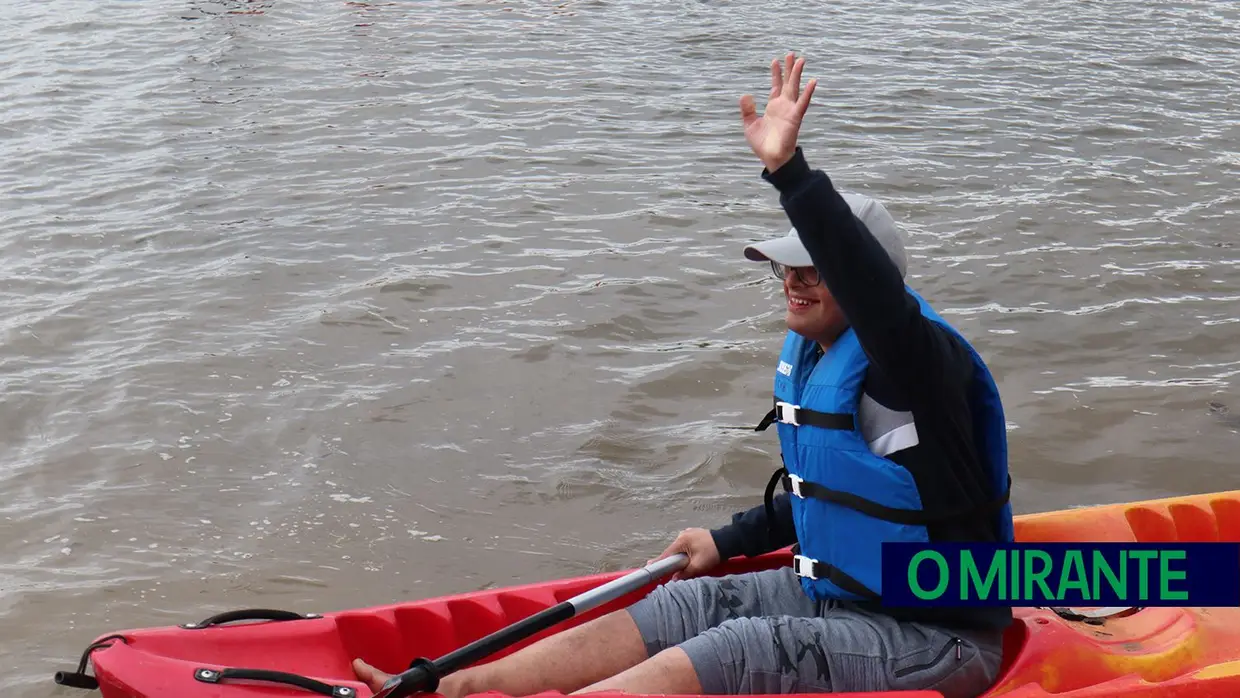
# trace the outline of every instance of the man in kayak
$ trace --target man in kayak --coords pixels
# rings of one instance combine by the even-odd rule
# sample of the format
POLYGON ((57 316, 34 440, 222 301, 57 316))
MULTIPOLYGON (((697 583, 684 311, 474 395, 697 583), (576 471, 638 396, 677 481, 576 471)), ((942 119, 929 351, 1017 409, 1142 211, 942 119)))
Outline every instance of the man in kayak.
MULTIPOLYGON (((794 227, 788 235, 746 247, 746 258, 769 263, 783 283, 789 331, 775 371, 775 408, 758 428, 777 424, 784 464, 771 483, 783 482, 786 492, 736 516, 722 529, 686 529, 659 557, 685 552, 690 562, 675 578, 632 606, 549 637, 507 657, 444 677, 437 691, 451 698, 489 690, 519 696, 545 691, 585 693, 604 690, 652 694, 762 694, 933 689, 950 698, 978 697, 994 682, 1001 662, 1003 632, 1012 619, 1011 608, 894 608, 881 604, 881 541, 1011 541, 1012 532, 1004 420, 997 390, 985 365, 970 345, 905 285, 906 262, 902 232, 885 208, 871 197, 837 192, 827 175, 809 167, 796 139, 817 81, 799 88, 804 61, 789 54, 783 64, 772 60, 772 89, 764 115, 758 116, 751 96, 740 98, 744 133, 794 227), (705 576, 725 558, 760 555, 796 543, 795 567, 721 577, 705 576)), ((377 691, 388 676, 359 661, 354 664, 358 676, 377 691)))

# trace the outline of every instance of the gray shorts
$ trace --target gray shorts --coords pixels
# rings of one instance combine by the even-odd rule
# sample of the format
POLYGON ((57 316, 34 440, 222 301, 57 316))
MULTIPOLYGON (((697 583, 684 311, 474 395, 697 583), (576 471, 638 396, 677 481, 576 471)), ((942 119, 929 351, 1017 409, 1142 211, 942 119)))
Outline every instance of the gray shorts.
POLYGON ((722 695, 937 690, 948 698, 974 698, 992 686, 1001 664, 1002 632, 960 634, 917 623, 899 622, 887 616, 860 611, 840 603, 818 603, 807 597, 790 567, 774 570, 714 578, 708 577, 669 582, 629 608, 651 656, 669 647, 680 646, 692 661, 705 694, 722 695))

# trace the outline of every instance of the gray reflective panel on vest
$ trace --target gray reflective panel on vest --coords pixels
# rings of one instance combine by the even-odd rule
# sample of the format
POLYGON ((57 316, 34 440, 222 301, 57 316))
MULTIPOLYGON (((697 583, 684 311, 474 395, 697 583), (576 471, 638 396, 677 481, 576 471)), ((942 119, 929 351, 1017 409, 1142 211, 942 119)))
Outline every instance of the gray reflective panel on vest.
POLYGON ((919 441, 912 412, 892 410, 878 403, 867 394, 863 394, 858 407, 861 432, 872 452, 879 456, 884 457, 917 445, 919 441))

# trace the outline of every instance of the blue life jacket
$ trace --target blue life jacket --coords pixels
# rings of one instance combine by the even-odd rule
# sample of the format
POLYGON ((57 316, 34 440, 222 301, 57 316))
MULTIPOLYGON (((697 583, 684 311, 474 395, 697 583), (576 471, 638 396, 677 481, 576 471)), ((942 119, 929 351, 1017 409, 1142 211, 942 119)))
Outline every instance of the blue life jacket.
POLYGON ((756 429, 760 431, 777 422, 784 467, 777 471, 766 491, 768 520, 772 520, 771 494, 778 479, 790 494, 797 541, 795 568, 805 592, 813 599, 880 600, 882 542, 930 542, 927 525, 946 520, 973 518, 986 525, 994 516, 1000 543, 1014 539, 1007 460, 1006 426, 1000 396, 989 369, 973 347, 917 294, 906 288, 919 302, 923 316, 951 331, 968 349, 976 368, 971 399, 974 431, 981 458, 990 471, 990 483, 997 495, 993 501, 959 512, 926 511, 911 472, 887 458, 873 454, 861 432, 858 409, 869 362, 852 328, 845 331, 815 364, 818 344, 789 331, 781 353, 774 383, 775 407, 756 429))

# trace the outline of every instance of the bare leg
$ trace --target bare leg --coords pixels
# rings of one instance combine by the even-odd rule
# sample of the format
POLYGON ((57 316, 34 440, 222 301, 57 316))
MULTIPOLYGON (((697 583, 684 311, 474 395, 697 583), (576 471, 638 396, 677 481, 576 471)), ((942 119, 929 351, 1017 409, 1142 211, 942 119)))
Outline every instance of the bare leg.
MULTIPOLYGON (((636 625, 628 613, 621 610, 548 637, 502 659, 456 672, 444 677, 437 692, 449 698, 458 698, 475 693, 495 691, 512 696, 523 696, 544 691, 568 693, 615 675, 646 660, 647 652, 636 625)), ((359 678, 377 692, 388 676, 356 660, 353 667, 359 678)))
POLYGON ((632 693, 651 695, 698 695, 702 693, 702 688, 694 668, 687 654, 678 647, 672 647, 637 665, 624 671, 617 675, 577 691, 577 695, 601 691, 632 693))

